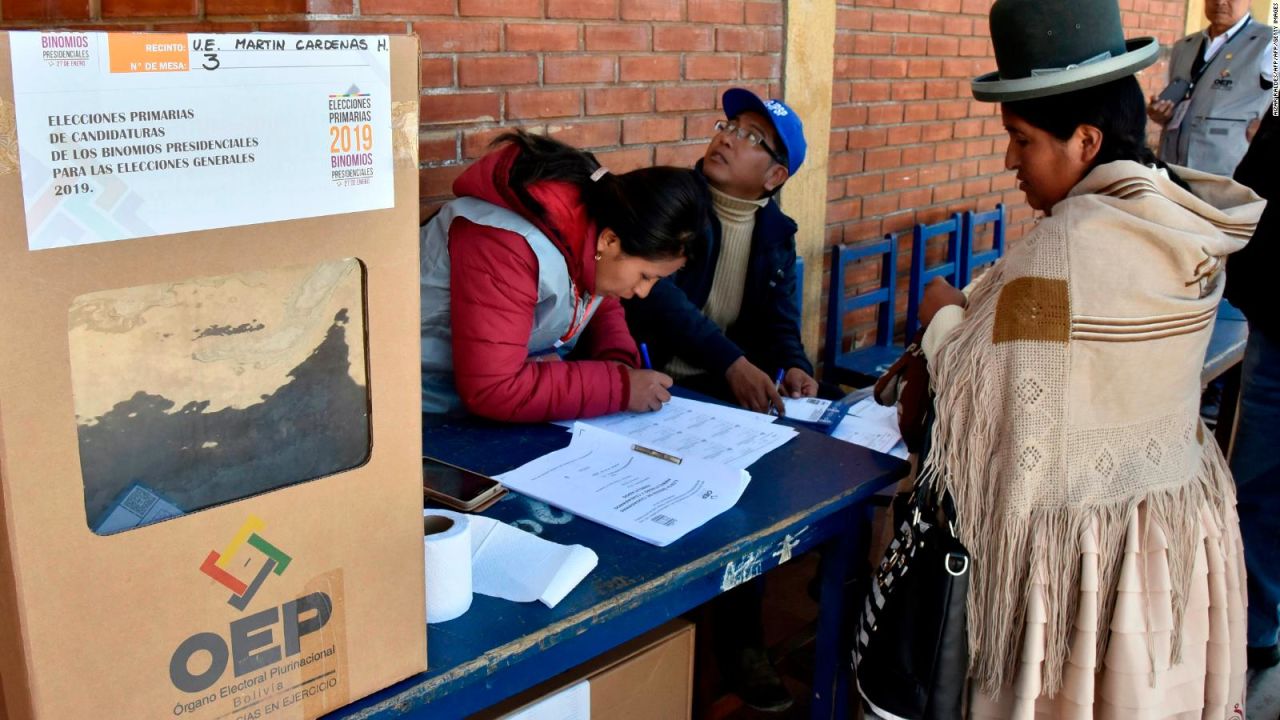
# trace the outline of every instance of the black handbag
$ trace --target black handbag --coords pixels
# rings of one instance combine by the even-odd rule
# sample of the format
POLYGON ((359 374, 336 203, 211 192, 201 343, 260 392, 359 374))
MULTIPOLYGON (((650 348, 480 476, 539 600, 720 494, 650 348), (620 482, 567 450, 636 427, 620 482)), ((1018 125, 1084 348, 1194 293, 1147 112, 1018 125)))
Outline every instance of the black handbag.
POLYGON ((898 494, 893 503, 895 535, 872 579, 857 628, 853 654, 853 664, 858 691, 874 713, 886 719, 927 720, 961 718, 968 663, 966 600, 970 576, 970 555, 954 532, 955 506, 948 494, 939 497, 934 487, 918 480, 911 491, 898 494))

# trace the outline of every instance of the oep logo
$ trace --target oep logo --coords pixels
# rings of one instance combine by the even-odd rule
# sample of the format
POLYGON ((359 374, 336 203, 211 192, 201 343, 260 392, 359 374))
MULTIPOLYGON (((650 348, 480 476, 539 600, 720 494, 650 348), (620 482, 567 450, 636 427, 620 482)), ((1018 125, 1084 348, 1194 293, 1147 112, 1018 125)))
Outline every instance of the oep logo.
MULTIPOLYGON (((237 678, 301 653, 301 637, 324 627, 332 614, 332 601, 326 593, 314 592, 291 601, 232 621, 225 636, 215 632, 198 632, 180 643, 172 655, 169 668, 171 681, 177 689, 190 693, 202 692, 213 685, 224 675, 229 661, 237 678), (192 672, 191 667, 206 667, 204 663, 193 659, 202 654, 208 656, 207 670, 192 672), (278 623, 283 643, 277 643, 273 629, 278 623)), ((233 592, 227 603, 243 612, 270 575, 283 575, 292 558, 259 535, 266 523, 256 516, 250 516, 223 551, 211 551, 199 569, 233 592), (266 557, 255 575, 247 584, 228 570, 230 563, 246 544, 260 551, 266 557)))

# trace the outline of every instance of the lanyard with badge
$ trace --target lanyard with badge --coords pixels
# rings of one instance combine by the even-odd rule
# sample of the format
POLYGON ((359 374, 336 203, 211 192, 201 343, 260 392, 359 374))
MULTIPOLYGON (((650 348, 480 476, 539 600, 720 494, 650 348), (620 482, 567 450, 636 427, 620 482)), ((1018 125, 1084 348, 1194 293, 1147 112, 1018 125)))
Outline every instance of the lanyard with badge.
POLYGON ((577 291, 576 285, 570 280, 570 290, 573 300, 569 326, 559 339, 554 342, 552 347, 531 353, 527 359, 538 362, 561 359, 561 348, 577 337, 600 304, 603 300, 603 296, 588 296, 584 293, 580 295, 577 291))
MULTIPOLYGON (((1234 52, 1227 51, 1227 47, 1252 21, 1251 16, 1246 16, 1245 21, 1238 29, 1229 33, 1220 47, 1208 58, 1203 57, 1204 49, 1198 49, 1197 56, 1202 62, 1193 64, 1190 80, 1174 110, 1167 127, 1169 129, 1179 128, 1187 113, 1194 90, 1208 67, 1216 58, 1219 53, 1226 52, 1225 59, 1228 63, 1233 59, 1234 52)), ((1213 81, 1213 89, 1231 91, 1234 85, 1234 80, 1231 76, 1229 65, 1221 71, 1213 81)), ((1174 99, 1167 97, 1169 88, 1161 95, 1162 99, 1174 99)), ((1209 41, 1206 35, 1205 43, 1209 41)))

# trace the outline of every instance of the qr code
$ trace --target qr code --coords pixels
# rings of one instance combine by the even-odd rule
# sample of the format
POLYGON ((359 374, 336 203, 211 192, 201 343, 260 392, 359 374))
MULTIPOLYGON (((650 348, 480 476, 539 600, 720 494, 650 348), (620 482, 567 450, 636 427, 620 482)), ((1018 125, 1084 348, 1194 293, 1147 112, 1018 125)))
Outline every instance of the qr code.
POLYGON ((135 486, 123 500, 120 504, 124 508, 133 512, 140 516, 144 516, 157 501, 157 496, 143 488, 135 486))
POLYGON ((662 514, 657 514, 651 518, 652 521, 661 525, 669 527, 674 525, 676 523, 676 519, 662 514))

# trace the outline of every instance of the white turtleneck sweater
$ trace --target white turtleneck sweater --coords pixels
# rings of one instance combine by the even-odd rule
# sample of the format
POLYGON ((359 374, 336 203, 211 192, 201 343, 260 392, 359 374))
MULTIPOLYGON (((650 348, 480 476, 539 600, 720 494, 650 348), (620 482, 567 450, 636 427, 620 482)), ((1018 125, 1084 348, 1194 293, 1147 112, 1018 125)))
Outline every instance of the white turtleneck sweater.
MULTIPOLYGON (((723 331, 735 322, 740 312, 755 220, 756 212, 768 203, 768 198, 753 200, 734 197, 710 187, 714 210, 721 223, 721 242, 709 297, 701 311, 723 331)), ((664 370, 677 380, 697 374, 706 370, 692 365, 675 356, 664 370)))

